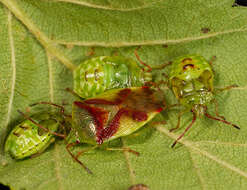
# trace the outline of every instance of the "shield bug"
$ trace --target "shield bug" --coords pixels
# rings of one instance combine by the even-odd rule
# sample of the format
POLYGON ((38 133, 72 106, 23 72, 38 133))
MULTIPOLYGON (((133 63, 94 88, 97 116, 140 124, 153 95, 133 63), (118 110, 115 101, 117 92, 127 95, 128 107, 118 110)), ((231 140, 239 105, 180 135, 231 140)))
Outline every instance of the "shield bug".
MULTIPOLYGON (((72 131, 69 137, 73 134, 71 138, 75 140, 67 145, 67 149, 72 157, 86 169, 90 173, 92 172, 82 164, 78 159, 79 156, 86 151, 79 152, 75 157, 69 149, 74 146, 80 143, 85 143, 94 145, 94 148, 104 143, 120 137, 130 135, 142 127, 148 122, 157 114, 163 110, 162 105, 165 105, 163 95, 158 92, 154 91, 147 87, 135 87, 137 88, 114 89, 105 92, 93 98, 88 99, 84 101, 77 101, 73 102, 72 111, 72 131)), ((126 147, 124 150, 138 154, 138 153, 126 147)))
MULTIPOLYGON (((83 101, 74 101, 72 107, 72 111, 71 124, 71 131, 67 138, 68 142, 69 142, 66 147, 67 150, 74 160, 78 162, 89 174, 93 173, 77 158, 83 153, 92 149, 96 148, 102 144, 117 138, 129 135, 141 128, 163 109, 162 105, 165 105, 163 94, 158 91, 154 91, 147 87, 132 87, 134 88, 114 89, 105 92, 93 98, 87 99, 83 101), (71 152, 70 148, 80 143, 84 143, 94 145, 91 149, 84 150, 75 155, 71 152)), ((140 154, 128 148, 124 148, 123 150, 137 154, 140 154)), ((41 104, 45 104, 56 105, 48 102, 41 102, 41 104)))
POLYGON ((9 152, 11 156, 17 159, 21 159, 38 154, 44 151, 50 144, 54 142, 55 139, 53 134, 60 136, 62 136, 55 132, 59 128, 60 118, 56 115, 45 113, 40 113, 32 116, 28 119, 25 120, 13 128, 13 129, 8 136, 5 143, 5 152, 9 152))
MULTIPOLYGON (((152 80, 152 76, 150 72, 146 72, 140 67, 138 65, 134 60, 126 58, 119 56, 101 56, 93 58, 87 60, 82 63, 75 69, 73 73, 74 81, 74 90, 79 96, 83 98, 87 98, 92 97, 103 92, 107 90, 112 89, 131 87, 138 87, 143 86, 146 82, 150 82, 152 80)), ((146 66, 147 66, 144 62, 140 62, 146 66)))
POLYGON ((101 144, 105 141, 109 141, 119 137, 128 135, 134 132, 140 128, 153 118, 156 114, 163 110, 162 105, 164 105, 164 100, 163 96, 160 92, 151 90, 149 87, 132 87, 134 88, 117 89, 113 89, 105 92, 96 97, 88 99, 84 101, 76 101, 73 103, 72 114, 73 126, 72 128, 76 130, 78 134, 78 139, 82 142, 93 144, 101 144), (85 126, 85 129, 81 128, 85 126))
POLYGON ((178 100, 180 105, 184 106, 185 110, 179 113, 178 118, 178 122, 176 128, 169 130, 172 131, 179 128, 181 116, 186 112, 191 111, 193 115, 192 121, 182 134, 181 134, 173 144, 172 147, 174 147, 178 141, 182 138, 195 122, 197 117, 202 117, 203 115, 211 119, 219 121, 232 126, 238 129, 241 129, 236 125, 231 123, 225 120, 225 118, 219 115, 217 110, 217 102, 214 96, 216 93, 236 87, 236 85, 234 85, 219 89, 215 89, 213 85, 214 73, 212 67, 212 63, 205 60, 205 58, 199 55, 187 55, 177 59, 172 63, 171 67, 171 71, 169 77, 169 84, 174 94, 178 100), (210 115, 207 111, 207 105, 211 103, 215 103, 215 109, 216 117, 210 115))

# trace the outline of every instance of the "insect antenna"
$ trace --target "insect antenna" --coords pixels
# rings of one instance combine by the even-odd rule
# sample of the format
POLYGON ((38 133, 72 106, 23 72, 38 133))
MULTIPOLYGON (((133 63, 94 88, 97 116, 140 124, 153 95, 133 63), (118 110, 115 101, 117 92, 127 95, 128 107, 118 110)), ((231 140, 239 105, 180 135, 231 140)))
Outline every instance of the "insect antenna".
MULTIPOLYGON (((152 70, 152 68, 147 64, 142 61, 139 56, 137 51, 141 48, 139 47, 137 47, 134 52, 135 55, 137 59, 140 63, 141 64, 148 68, 147 72, 151 72, 152 70)), ((143 69, 144 71, 144 68, 143 69)))
POLYGON ((67 117, 71 117, 71 115, 69 115, 65 114, 65 110, 63 106, 56 104, 55 104, 51 102, 37 102, 39 103, 35 103, 30 105, 31 107, 34 106, 41 104, 45 104, 60 108, 61 111, 60 111, 63 116, 67 117))
POLYGON ((71 89, 70 88, 66 88, 65 90, 70 93, 74 96, 79 99, 82 99, 80 96, 71 89))
POLYGON ((64 138, 66 137, 66 135, 50 131, 48 128, 46 128, 35 121, 30 117, 24 113, 19 110, 17 110, 24 118, 30 121, 37 126, 47 132, 53 135, 58 136, 64 138))
POLYGON ((193 116, 193 118, 191 123, 190 124, 185 130, 175 141, 172 145, 171 147, 173 148, 177 143, 185 134, 192 126, 196 120, 196 115, 192 110, 193 116))

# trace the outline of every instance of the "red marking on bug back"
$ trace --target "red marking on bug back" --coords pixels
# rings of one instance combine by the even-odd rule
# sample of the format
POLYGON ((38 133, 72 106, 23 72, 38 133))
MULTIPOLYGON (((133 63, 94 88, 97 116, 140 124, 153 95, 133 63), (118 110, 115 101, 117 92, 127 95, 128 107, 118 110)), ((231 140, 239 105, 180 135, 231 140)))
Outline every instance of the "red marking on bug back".
MULTIPOLYGON (((90 106, 85 104, 85 103, 77 101, 75 101, 74 104, 80 108, 85 109, 93 116, 96 127, 96 136, 98 137, 100 136, 100 132, 104 129, 104 125, 106 122, 108 118, 108 112, 101 108, 95 107, 90 106)), ((103 142, 103 140, 99 138, 97 138, 97 142, 98 144, 102 144, 103 142)))
POLYGON ((132 112, 132 116, 133 120, 138 121, 139 122, 144 121, 148 119, 148 116, 146 112, 142 111, 135 110, 133 111, 132 112))
POLYGON ((125 98, 131 93, 131 89, 127 88, 122 90, 118 93, 118 96, 125 98))
POLYGON ((142 86, 142 89, 149 89, 151 87, 147 86, 143 85, 145 86, 142 86))
POLYGON ((94 98, 96 99, 91 99, 83 101, 87 104, 97 104, 112 105, 116 105, 120 103, 113 101, 111 101, 99 98, 94 98))
POLYGON ((149 86, 142 86, 143 93, 145 93, 147 95, 152 95, 153 93, 153 92, 149 86))
POLYGON ((83 101, 87 104, 97 104, 112 105, 118 105, 124 102, 128 96, 131 92, 131 89, 127 89, 129 88, 121 90, 118 93, 116 98, 114 99, 116 100, 111 101, 100 98, 96 98, 83 101))
POLYGON ((119 127, 120 123, 120 121, 121 117, 125 114, 127 114, 130 112, 127 109, 123 108, 121 108, 114 117, 107 128, 103 129, 100 133, 98 137, 98 138, 103 139, 107 139, 114 135, 117 131, 119 127))
POLYGON ((163 109, 162 107, 161 107, 157 109, 156 112, 160 113, 163 109))

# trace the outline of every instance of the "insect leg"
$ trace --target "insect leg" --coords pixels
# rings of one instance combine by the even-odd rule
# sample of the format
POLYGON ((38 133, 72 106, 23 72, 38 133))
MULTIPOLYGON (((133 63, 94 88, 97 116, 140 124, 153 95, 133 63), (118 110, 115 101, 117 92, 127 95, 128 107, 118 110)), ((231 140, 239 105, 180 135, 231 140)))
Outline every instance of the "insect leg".
POLYGON ((231 89, 236 88, 239 86, 235 84, 233 85, 228 86, 221 88, 215 88, 216 91, 215 92, 216 94, 220 92, 222 92, 226 90, 230 90, 231 89))
MULTIPOLYGON (((172 64, 174 62, 169 61, 169 62, 159 65, 156 66, 152 66, 152 69, 155 70, 161 70, 168 66, 172 64)), ((166 77, 169 78, 168 75, 165 74, 166 77)))
POLYGON ((93 174, 92 171, 83 164, 70 150, 70 148, 79 144, 81 142, 75 141, 77 142, 70 143, 66 145, 66 149, 73 159, 81 165, 89 174, 93 174))
POLYGON ((78 157, 82 155, 84 153, 94 149, 98 147, 100 145, 96 145, 92 147, 84 150, 77 153, 75 157, 78 159, 78 157))
MULTIPOLYGON (((147 72, 151 72, 152 70, 152 68, 147 64, 142 61, 139 56, 137 51, 141 48, 139 47, 137 47, 134 52, 135 55, 137 59, 140 63, 141 64, 148 68, 147 72)), ((143 68, 143 70, 144 70, 144 69, 143 68)))
POLYGON ((81 100, 82 98, 76 93, 71 89, 70 88, 66 88, 65 90, 70 93, 77 98, 81 100))
POLYGON ((41 125, 35 121, 30 117, 28 116, 24 113, 19 110, 16 110, 22 115, 23 115, 24 118, 30 121, 36 125, 40 128, 49 133, 53 135, 58 136, 64 138, 65 138, 65 135, 63 134, 58 133, 50 131, 50 130, 41 125))
POLYGON ((215 112, 216 116, 224 120, 226 120, 224 116, 220 116, 218 110, 218 103, 216 99, 212 99, 214 100, 212 101, 215 105, 215 112))
POLYGON ((140 154, 140 153, 136 151, 131 149, 128 147, 124 147, 122 148, 106 148, 106 150, 113 151, 125 151, 135 154, 137 156, 141 155, 140 154))
POLYGON ((176 127, 169 130, 171 132, 179 128, 180 127, 180 123, 182 115, 188 111, 187 110, 179 112, 178 117, 177 123, 176 127))
POLYGON ((216 59, 216 56, 211 56, 213 57, 209 60, 209 63, 211 66, 216 59))
POLYGON ((185 134, 192 126, 196 120, 196 115, 192 110, 193 116, 193 118, 191 123, 190 124, 185 130, 175 141, 172 145, 171 147, 173 148, 177 143, 185 134))
POLYGON ((71 117, 71 115, 69 115, 65 114, 65 110, 63 106, 50 102, 40 102, 36 103, 29 105, 32 106, 30 107, 35 106, 39 104, 45 104, 60 108, 61 112, 61 114, 65 116, 66 117, 71 117))
POLYGON ((207 107, 204 107, 205 113, 204 115, 210 119, 219 121, 224 123, 228 125, 230 125, 237 129, 240 129, 240 127, 234 124, 232 124, 232 123, 222 119, 220 119, 210 115, 210 114, 207 113, 207 107))

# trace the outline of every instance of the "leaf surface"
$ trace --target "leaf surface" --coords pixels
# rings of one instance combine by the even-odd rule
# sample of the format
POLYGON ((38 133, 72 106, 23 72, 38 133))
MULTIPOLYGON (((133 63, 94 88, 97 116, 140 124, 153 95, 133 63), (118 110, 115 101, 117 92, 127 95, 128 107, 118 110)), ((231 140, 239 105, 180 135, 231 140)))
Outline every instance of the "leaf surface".
MULTIPOLYGON (((142 0, 130 0, 126 1, 116 0, 107 1, 95 0, 35 0, 0 0, 0 72, 0 101, 0 145, 1 149, 0 160, 0 183, 10 186, 13 190, 22 189, 38 189, 65 190, 69 189, 126 190, 130 185, 141 183, 148 185, 152 190, 169 189, 247 189, 247 164, 246 159, 247 143, 247 64, 246 43, 247 45, 246 8, 242 7, 232 7, 233 2, 229 0, 214 1, 210 0, 205 1, 199 0, 181 1, 163 0, 156 1, 142 0), (20 161, 15 161, 2 151, 6 136, 14 126, 22 120, 21 116, 17 114, 17 109, 25 111, 30 104, 41 101, 51 101, 59 104, 67 103, 66 109, 71 112, 70 106, 74 98, 63 90, 67 87, 72 88, 73 84, 72 70, 85 59, 96 56, 117 54, 135 59, 134 51, 137 45, 142 45, 138 52, 142 60, 152 66, 173 60, 179 56, 187 54, 201 54, 208 60, 216 56, 213 66, 215 73, 215 87, 221 87, 233 84, 239 84, 238 88, 222 93, 216 96, 219 103, 219 112, 229 120, 241 127, 240 131, 218 122, 204 118, 198 119, 192 128, 174 149, 170 148, 173 142, 191 121, 192 116, 189 112, 183 116, 180 129, 171 134, 168 130, 176 126, 178 109, 173 109, 158 116, 157 120, 165 121, 166 124, 149 123, 139 132, 117 140, 109 145, 129 147, 139 152, 142 156, 138 157, 127 152, 96 150, 88 152, 80 158, 93 172, 93 175, 88 175, 78 164, 74 162, 66 151, 64 142, 59 139, 43 153, 37 157, 20 161)), ((169 89, 163 88, 168 104, 177 103, 169 89)), ((209 105, 210 113, 214 114, 214 105, 209 105)), ((83 150, 87 145, 81 145, 75 151, 83 150)), ((37 107, 30 112, 38 112, 41 108, 37 107)), ((162 72, 169 73, 169 67, 162 72)), ((161 72, 156 72, 158 80, 161 72)), ((42 107, 48 111, 48 107, 42 107)))

